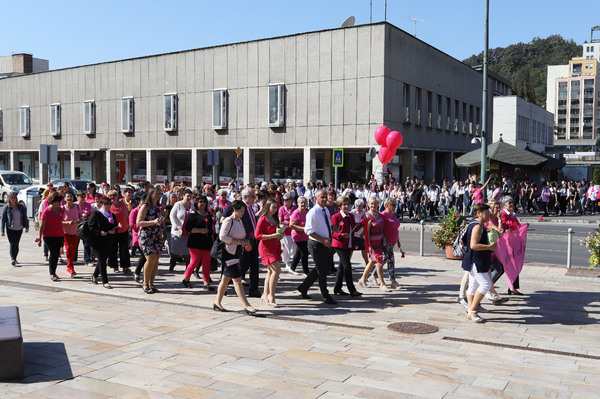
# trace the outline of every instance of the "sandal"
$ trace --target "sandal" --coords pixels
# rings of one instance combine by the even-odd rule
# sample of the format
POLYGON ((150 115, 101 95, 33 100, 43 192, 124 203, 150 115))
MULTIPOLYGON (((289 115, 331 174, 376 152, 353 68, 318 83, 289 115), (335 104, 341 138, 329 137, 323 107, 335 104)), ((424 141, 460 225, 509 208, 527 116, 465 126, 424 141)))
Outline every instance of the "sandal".
POLYGON ((481 318, 477 313, 475 310, 474 312, 468 311, 468 318, 476 323, 480 324, 485 322, 485 319, 481 318))
POLYGON ((152 294, 154 293, 150 287, 149 286, 145 286, 144 285, 143 290, 146 294, 152 294))

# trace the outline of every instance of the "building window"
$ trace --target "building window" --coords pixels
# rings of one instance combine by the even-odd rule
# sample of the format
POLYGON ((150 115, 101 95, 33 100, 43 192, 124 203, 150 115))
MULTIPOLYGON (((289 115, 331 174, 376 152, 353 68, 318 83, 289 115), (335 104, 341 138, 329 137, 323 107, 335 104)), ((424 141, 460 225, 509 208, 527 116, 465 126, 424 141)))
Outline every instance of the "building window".
POLYGON ((217 130, 222 129, 226 129, 227 125, 227 89, 213 89, 212 104, 212 127, 217 130))
POLYGON ((421 112, 422 102, 421 89, 416 87, 415 92, 415 107, 417 115, 416 116, 416 125, 421 125, 421 112))
POLYGON ((177 103, 178 99, 177 94, 164 94, 163 99, 164 131, 176 131, 178 126, 177 103))
POLYGON ((55 104, 50 104, 50 134, 53 136, 60 136, 61 132, 61 108, 59 103, 55 104))
POLYGON ((92 100, 83 102, 83 111, 84 129, 84 133, 89 134, 95 134, 95 102, 92 100))
POLYGON ((24 137, 30 137, 30 111, 29 107, 25 106, 20 108, 20 127, 19 131, 21 136, 24 137))
POLYGON ((269 108, 269 121, 268 125, 271 127, 280 127, 284 126, 284 104, 285 106, 284 97, 284 92, 285 88, 284 84, 280 83, 281 84, 269 84, 269 96, 268 100, 269 108))
POLYGON ((0 110, 0 140, 4 139, 3 138, 3 113, 1 108, 0 110))
POLYGON ((450 131, 451 127, 451 100, 450 98, 446 98, 446 131, 450 131))
POLYGON ((122 99, 122 104, 121 108, 122 112, 121 125, 121 131, 125 133, 130 133, 134 131, 134 101, 133 97, 126 97, 122 99))
POLYGON ((437 95, 437 129, 440 129, 441 131, 442 125, 442 97, 441 95, 437 95))
POLYGON ((404 83, 403 88, 403 101, 404 109, 403 122, 406 123, 410 123, 410 86, 404 83))

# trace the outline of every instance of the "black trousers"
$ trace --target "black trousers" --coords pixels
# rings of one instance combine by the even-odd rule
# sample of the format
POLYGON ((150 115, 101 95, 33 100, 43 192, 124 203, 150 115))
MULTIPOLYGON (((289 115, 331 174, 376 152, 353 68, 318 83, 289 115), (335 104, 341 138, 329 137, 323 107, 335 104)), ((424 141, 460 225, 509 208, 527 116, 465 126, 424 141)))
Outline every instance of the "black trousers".
POLYGON ((60 254, 60 250, 64 243, 64 236, 59 237, 43 237, 44 244, 48 246, 49 252, 49 273, 52 277, 52 275, 56 274, 57 265, 60 254))
POLYGON ((9 253, 12 260, 16 260, 19 252, 19 245, 23 230, 12 230, 9 228, 6 229, 6 234, 10 244, 9 249, 9 253))
POLYGON ((320 243, 312 239, 308 241, 308 249, 315 263, 315 266, 298 288, 301 291, 306 292, 314 283, 318 279, 320 291, 324 298, 330 297, 327 287, 327 278, 330 268, 330 258, 331 250, 320 243))
POLYGON ((114 269, 118 269, 118 265, 117 258, 119 258, 121 267, 123 269, 129 269, 131 265, 129 249, 129 235, 128 230, 124 232, 115 234, 115 243, 110 249, 109 257, 108 262, 109 266, 114 269))
POLYGON ((351 249, 343 249, 335 248, 335 252, 337 253, 340 260, 340 263, 337 271, 335 289, 334 287, 334 292, 342 289, 343 281, 345 280, 348 289, 351 294, 356 291, 353 281, 352 272, 352 268, 350 258, 352 251, 351 249))
POLYGON ((308 261, 308 254, 309 256, 308 247, 308 241, 300 241, 296 243, 298 250, 296 251, 290 268, 295 271, 297 266, 300 261, 302 262, 303 273, 307 275, 309 274, 308 261))
POLYGON ((251 239, 253 250, 243 252, 240 258, 240 263, 242 275, 242 279, 244 279, 247 272, 249 271, 249 276, 250 280, 249 287, 249 292, 253 292, 258 291, 259 285, 259 273, 258 250, 258 243, 255 239, 251 239))
POLYGON ((108 284, 107 269, 108 259, 110 252, 111 248, 116 245, 116 238, 109 235, 105 237, 102 237, 92 244, 92 248, 97 256, 97 262, 93 274, 94 277, 101 275, 103 284, 108 284))

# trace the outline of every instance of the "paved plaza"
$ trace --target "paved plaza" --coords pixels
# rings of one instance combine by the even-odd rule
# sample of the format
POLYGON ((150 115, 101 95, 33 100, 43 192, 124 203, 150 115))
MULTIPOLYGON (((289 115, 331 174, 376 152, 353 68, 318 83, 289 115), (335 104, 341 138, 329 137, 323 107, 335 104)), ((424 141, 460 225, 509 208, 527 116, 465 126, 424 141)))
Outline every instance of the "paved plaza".
MULTIPOLYGON (((0 383, 0 398, 13 398, 335 398, 598 398, 600 394, 600 282, 599 272, 573 271, 554 266, 526 265, 521 277, 521 290, 528 295, 511 298, 504 306, 493 306, 484 299, 482 315, 488 322, 480 326, 466 319, 463 307, 455 302, 462 271, 459 263, 438 256, 397 258, 402 288, 386 294, 375 288, 363 289, 361 299, 338 299, 338 306, 322 304, 316 285, 309 292, 313 300, 302 300, 295 289, 302 278, 283 273, 278 289, 278 308, 271 308, 250 297, 261 317, 243 315, 240 300, 230 294, 222 303, 231 313, 213 312, 214 293, 202 291, 194 277, 195 289, 185 289, 181 284, 183 265, 169 273, 167 258, 162 258, 157 284, 162 293, 147 296, 131 275, 108 273, 113 290, 89 283, 92 268, 76 265, 77 277, 68 277, 65 265, 59 265, 60 282, 51 282, 41 249, 34 244, 34 232, 23 236, 19 267, 10 267, 6 237, 0 240, 0 306, 19 306, 25 346, 25 380, 0 383), (417 322, 435 326, 439 331, 429 334, 409 334, 392 331, 387 325, 400 322, 417 322)), ((502 278, 497 286, 500 293, 506 293, 506 281, 502 278)), ((356 263, 356 280, 362 268, 356 263)), ((403 230, 401 235, 417 233, 403 230)))

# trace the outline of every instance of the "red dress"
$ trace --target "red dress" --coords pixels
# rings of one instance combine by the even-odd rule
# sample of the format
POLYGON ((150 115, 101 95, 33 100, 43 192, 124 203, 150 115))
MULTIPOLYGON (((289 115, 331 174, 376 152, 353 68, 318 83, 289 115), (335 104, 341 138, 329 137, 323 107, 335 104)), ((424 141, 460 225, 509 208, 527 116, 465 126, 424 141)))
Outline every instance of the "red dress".
POLYGON ((282 252, 280 240, 272 239, 263 240, 263 235, 268 235, 275 234, 276 232, 277 225, 272 225, 265 216, 261 216, 257 222, 255 238, 260 240, 258 248, 260 257, 261 257, 263 265, 266 266, 282 259, 281 256, 282 252))

